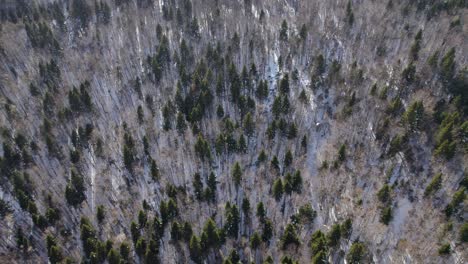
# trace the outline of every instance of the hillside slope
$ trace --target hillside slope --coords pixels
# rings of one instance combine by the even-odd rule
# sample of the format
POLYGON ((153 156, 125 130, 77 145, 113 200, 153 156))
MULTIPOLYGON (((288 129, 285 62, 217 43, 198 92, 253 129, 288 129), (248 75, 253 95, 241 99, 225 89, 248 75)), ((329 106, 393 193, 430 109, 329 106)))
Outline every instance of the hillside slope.
POLYGON ((375 0, 334 1, 260 0, 229 1, 219 0, 53 0, 15 1, 1 0, 0 5, 0 121, 1 137, 0 220, 0 262, 5 263, 159 263, 264 263, 329 263, 464 263, 468 259, 467 241, 468 135, 468 25, 468 4, 462 0, 439 1, 375 0))

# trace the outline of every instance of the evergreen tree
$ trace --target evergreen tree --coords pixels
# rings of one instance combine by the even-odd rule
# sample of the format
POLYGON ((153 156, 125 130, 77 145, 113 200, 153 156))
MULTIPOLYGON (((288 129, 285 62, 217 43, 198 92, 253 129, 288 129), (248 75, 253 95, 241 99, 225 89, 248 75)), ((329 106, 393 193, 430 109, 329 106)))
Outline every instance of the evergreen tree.
POLYGON ((337 246, 341 237, 341 229, 339 224, 336 224, 332 225, 331 229, 328 234, 327 236, 328 244, 330 247, 334 247, 337 246))
POLYGON ((244 130, 247 135, 248 136, 252 136, 254 134, 255 128, 255 124, 252 117, 251 113, 249 112, 246 116, 244 120, 244 130))
POLYGON ((280 34, 279 32, 279 37, 281 41, 287 41, 288 39, 288 26, 286 20, 283 20, 281 25, 280 34))
POLYGON ((187 126, 186 123, 185 119, 182 113, 180 111, 177 115, 176 125, 176 129, 177 129, 179 133, 184 133, 185 130, 187 126))
POLYGON ((201 180, 201 176, 199 173, 195 173, 193 182, 193 186, 195 194, 195 196, 199 201, 203 200, 203 184, 201 180))
POLYGON ((256 249, 261 245, 262 240, 260 234, 258 232, 254 232, 251 237, 250 240, 250 247, 255 250, 256 249))
POLYGON ((224 229, 226 233, 226 235, 232 238, 237 238, 237 237, 239 230, 239 225, 240 221, 239 210, 238 210, 236 205, 231 205, 233 206, 226 206, 226 213, 225 218, 226 216, 226 221, 224 227, 224 229))
POLYGON ((281 244, 283 249, 286 249, 288 245, 293 244, 297 246, 301 245, 300 244, 300 241, 298 236, 296 232, 296 229, 293 224, 288 224, 286 227, 284 232, 281 238, 281 244))
POLYGON ((98 222, 98 223, 102 224, 103 221, 105 217, 105 209, 103 205, 99 205, 97 208, 97 212, 96 215, 98 222))
POLYGON ((292 163, 293 159, 293 156, 290 150, 288 150, 285 155, 284 160, 284 165, 285 167, 289 167, 292 163))
POLYGON ((260 222, 264 222, 266 218, 266 212, 263 202, 260 202, 257 204, 256 215, 259 219, 260 222))
POLYGON ((80 205, 86 198, 84 191, 85 192, 84 180, 83 180, 82 176, 78 175, 74 170, 71 170, 71 179, 69 183, 67 185, 65 191, 65 196, 67 201, 70 205, 75 206, 80 205))
POLYGON ((242 201, 242 210, 245 216, 248 217, 250 213, 250 203, 248 198, 246 197, 244 197, 242 201))
POLYGON ((278 201, 280 200, 282 196, 284 191, 284 187, 281 179, 279 177, 276 181, 275 179, 272 189, 272 190, 274 198, 278 201))
POLYGON ((286 73, 282 79, 281 78, 280 85, 280 91, 283 95, 287 95, 288 94, 290 90, 289 81, 289 75, 287 74, 286 73))
POLYGON ((359 242, 354 242, 351 246, 351 247, 346 257, 348 263, 353 264, 363 263, 363 260, 367 251, 366 248, 363 243, 359 242))
POLYGON ((272 238, 273 234, 273 225, 271 221, 272 220, 267 219, 263 222, 262 239, 265 242, 267 242, 272 238))
POLYGON ((235 186, 237 187, 241 184, 242 178, 242 170, 240 164, 237 162, 236 161, 232 170, 232 175, 235 186))

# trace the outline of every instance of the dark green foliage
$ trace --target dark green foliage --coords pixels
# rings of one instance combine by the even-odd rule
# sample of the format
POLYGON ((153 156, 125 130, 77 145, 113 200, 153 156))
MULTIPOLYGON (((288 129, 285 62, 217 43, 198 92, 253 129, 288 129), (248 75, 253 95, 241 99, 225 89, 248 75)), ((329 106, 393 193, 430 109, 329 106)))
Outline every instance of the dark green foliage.
POLYGON ((451 82, 455 74, 455 48, 451 48, 444 56, 441 61, 440 64, 440 70, 441 76, 444 82, 449 83, 447 82, 451 82))
POLYGON ((288 150, 285 155, 284 160, 284 165, 285 167, 289 167, 292 163, 293 159, 293 156, 290 150, 288 150))
POLYGON ((200 239, 195 235, 193 235, 190 240, 189 245, 190 258, 196 263, 201 263, 202 253, 202 249, 200 243, 200 239))
POLYGON ((164 106, 162 110, 163 118, 164 119, 163 124, 163 129, 166 131, 172 129, 172 120, 174 119, 175 109, 174 105, 173 105, 172 101, 168 101, 164 106))
POLYGON ((17 229, 15 236, 17 248, 21 250, 27 250, 29 246, 29 241, 26 236, 25 236, 21 227, 17 229))
POLYGON ((258 157, 257 162, 258 164, 259 162, 259 164, 264 162, 268 159, 267 158, 265 151, 262 149, 258 157))
POLYGON ((146 263, 159 263, 159 243, 153 239, 150 239, 145 252, 145 259, 146 263))
POLYGON ((307 205, 304 205, 299 208, 298 215, 302 221, 304 223, 309 224, 313 223, 314 220, 317 215, 317 211, 313 210, 310 204, 305 204, 307 205))
POLYGON ((199 134, 196 142, 194 147, 195 151, 199 157, 202 161, 211 159, 211 154, 209 144, 203 137, 202 134, 199 134))
POLYGON ((88 81, 84 81, 86 82, 80 84, 79 91, 75 86, 71 91, 70 90, 68 95, 69 99, 70 108, 72 111, 77 113, 82 112, 90 112, 92 109, 92 101, 88 91, 90 88, 90 84, 88 81))
POLYGON ((442 245, 438 250, 439 255, 446 255, 450 254, 451 251, 451 247, 449 243, 446 243, 442 245))
POLYGON ((466 223, 463 223, 460 229, 459 234, 460 241, 465 243, 468 242, 468 222, 464 222, 466 223))
POLYGON ((352 232, 352 220, 348 218, 348 219, 343 222, 340 227, 341 229, 341 236, 344 238, 349 238, 352 232))
POLYGON ((142 257, 143 256, 144 256, 147 245, 146 241, 143 237, 139 237, 136 242, 135 245, 135 250, 138 256, 142 257))
POLYGON ((226 221, 224 227, 224 229, 226 233, 226 235, 232 238, 237 238, 238 232, 239 232, 239 228, 240 218, 239 211, 236 205, 230 205, 229 202, 226 206, 225 217, 226 221))
POLYGON ((414 41, 410 49, 410 59, 416 61, 417 61, 419 56, 418 55, 419 52, 421 47, 422 34, 422 30, 419 30, 415 37, 414 41))
POLYGON ((434 176, 429 184, 426 188, 423 195, 428 196, 436 192, 440 189, 442 181, 442 173, 439 173, 434 176))
POLYGON ((346 11, 346 16, 345 20, 348 25, 352 26, 354 22, 354 15, 352 10, 351 1, 352 0, 349 0, 347 4, 346 11))
POLYGON ((92 17, 91 13, 91 9, 85 0, 74 0, 72 1, 71 12, 71 17, 79 22, 79 27, 81 27, 86 28, 88 24, 92 17))
POLYGON ((105 217, 105 209, 103 205, 100 205, 97 207, 97 211, 96 216, 99 224, 100 222, 100 225, 103 221, 105 217))
POLYGON ((122 260, 118 252, 114 249, 110 249, 108 252, 107 257, 109 264, 117 264, 121 263, 122 260))
POLYGON ((466 188, 465 187, 461 187, 459 190, 454 193, 452 199, 450 203, 446 206, 445 211, 446 216, 449 217, 454 213, 457 213, 459 205, 465 200, 466 197, 465 190, 466 192, 466 188))
POLYGON ((257 87, 256 92, 256 96, 261 100, 266 99, 264 98, 268 97, 268 84, 266 80, 260 80, 260 81, 257 87))
POLYGON ((236 162, 233 167, 232 172, 232 176, 234 183, 236 187, 240 186, 242 179, 242 170, 240 164, 237 162, 236 162))
POLYGON ((334 247, 338 245, 341 237, 341 228, 339 224, 336 224, 332 225, 331 229, 327 235, 327 240, 328 244, 330 247, 334 247))
POLYGON ((270 219, 265 219, 267 220, 263 221, 262 238, 262 239, 264 242, 268 242, 271 239, 273 235, 273 224, 270 219))
POLYGON ((289 75, 287 74, 285 74, 281 80, 279 86, 279 90, 283 95, 287 95, 288 94, 290 90, 289 81, 289 75))
POLYGON ((424 107, 422 101, 415 101, 417 102, 413 102, 403 115, 402 119, 408 126, 411 131, 417 130, 421 129, 423 123, 424 113, 424 107))
POLYGON ((126 133, 124 135, 124 141, 123 154, 124 164, 128 171, 132 172, 133 170, 133 164, 135 160, 135 146, 133 138, 130 134, 126 133))
POLYGON ((178 209, 178 207, 176 201, 172 198, 170 198, 169 201, 165 202, 166 201, 162 201, 160 205, 160 212, 162 224, 164 226, 173 219, 179 214, 178 209))
POLYGON ((173 222, 171 226, 171 232, 170 230, 171 235, 171 239, 174 241, 178 241, 182 238, 182 234, 181 227, 178 222, 173 222))
POLYGON ((282 180, 279 178, 275 180, 273 184, 272 191, 273 197, 278 201, 280 200, 283 194, 284 190, 284 188, 282 180))
POLYGON ((203 228, 203 230, 201 236, 201 245, 204 250, 207 250, 211 248, 215 248, 216 249, 220 247, 222 243, 223 238, 222 237, 222 231, 217 228, 216 224, 212 218, 209 218, 206 222, 203 228))
POLYGON ((217 108, 216 112, 218 117, 219 118, 223 118, 225 114, 223 107, 220 105, 218 105, 217 108))
POLYGON ((140 210, 138 214, 138 218, 139 228, 141 229, 145 227, 147 222, 147 215, 145 211, 141 210, 140 210))
POLYGON ((304 89, 302 89, 299 95, 299 101, 305 104, 309 102, 309 99, 304 89))
POLYGON ((266 212, 263 202, 259 202, 257 205, 256 211, 256 215, 259 219, 260 222, 264 222, 266 218, 266 212))
MULTIPOLYGON (((436 144, 434 154, 437 156, 443 156, 448 160, 452 158, 455 154, 456 146, 455 130, 457 125, 460 124, 460 117, 457 111, 456 113, 450 114, 444 113, 442 114, 444 117, 440 126, 439 127, 435 137, 436 144)), ((463 141, 464 135, 464 125, 462 123, 460 136, 461 135, 463 141)))
POLYGON ((2 199, 0 199, 0 220, 1 220, 8 214, 12 212, 11 207, 7 202, 2 199))
POLYGON ((253 119, 251 113, 248 113, 245 118, 244 121, 244 125, 243 123, 245 134, 246 132, 247 136, 252 136, 254 134, 255 130, 255 124, 253 119))
POLYGON ((342 144, 339 149, 338 154, 337 160, 340 162, 343 162, 346 158, 346 146, 343 144, 342 144))
POLYGON ((389 185, 388 184, 384 184, 384 185, 377 193, 377 197, 380 202, 385 203, 389 202, 391 198, 391 190, 389 185))
POLYGON ((84 253, 85 251, 85 256, 89 258, 91 255, 91 253, 95 252, 97 248, 97 243, 100 241, 98 241, 96 236, 96 232, 90 221, 86 217, 82 217, 80 221, 80 234, 83 245, 84 253))
POLYGON ((242 208, 243 214, 247 217, 249 216, 250 212, 250 203, 248 198, 246 197, 244 197, 242 201, 242 208))
POLYGON ((159 168, 158 167, 156 163, 152 158, 151 160, 151 168, 150 173, 151 171, 151 176, 154 180, 158 180, 160 176, 159 168))
POLYGON ((50 235, 47 235, 46 240, 47 251, 48 253, 50 263, 55 264, 55 263, 59 263, 63 260, 63 256, 61 248, 58 246, 56 241, 55 238, 50 235))
POLYGON ((130 229, 132 237, 134 243, 136 243, 140 236, 140 232, 137 224, 133 221, 132 220, 130 227, 130 229))
POLYGON ((202 201, 204 197, 203 196, 203 184, 201 179, 201 175, 199 173, 195 173, 193 182, 193 186, 196 199, 200 201, 202 201))
POLYGON ((83 177, 73 170, 71 170, 71 177, 70 181, 67 185, 65 191, 65 196, 68 203, 73 206, 77 206, 81 204, 86 198, 85 193, 85 189, 83 177))
POLYGON ((259 233, 258 232, 254 232, 250 238, 250 246, 252 249, 256 249, 261 245, 262 241, 262 239, 259 233))
POLYGON ((288 26, 286 20, 283 20, 281 26, 281 28, 279 34, 279 39, 282 41, 287 41, 288 39, 288 26))
POLYGON ((216 200, 216 196, 217 182, 215 174, 212 172, 208 175, 207 186, 208 186, 205 192, 205 198, 209 201, 213 202, 216 200))
POLYGON ((296 232, 296 227, 292 224, 288 224, 286 227, 284 232, 281 238, 280 237, 281 245, 283 250, 287 248, 289 245, 293 244, 297 246, 301 245, 300 244, 300 241, 298 236, 296 232))
POLYGON ((271 163, 272 168, 278 171, 279 171, 280 167, 279 166, 279 161, 276 155, 272 158, 271 163))
POLYGON ((381 211, 380 220, 383 224, 388 225, 391 220, 393 215, 392 214, 392 210, 391 206, 385 206, 381 211))
POLYGON ((370 95, 375 96, 378 88, 376 83, 374 83, 370 90, 370 95))
POLYGON ((346 257, 348 263, 352 264, 356 264, 363 263, 363 261, 367 252, 367 250, 364 244, 360 242, 354 242, 351 246, 351 247, 346 257))
POLYGON ((396 153, 400 152, 403 148, 403 146, 406 142, 406 137, 400 135, 396 135, 396 136, 392 138, 387 154, 391 157, 395 155, 396 153))
POLYGON ((282 114, 288 114, 289 112, 290 105, 289 100, 287 96, 283 96, 279 95, 277 96, 276 96, 272 106, 272 111, 275 118, 277 118, 282 114))
POLYGON ((42 49, 47 48, 51 52, 60 52, 60 46, 58 42, 53 33, 46 23, 42 22, 37 23, 30 23, 28 21, 25 25, 25 30, 33 48, 40 48, 42 49))
POLYGON ((391 115, 395 116, 400 113, 401 110, 403 106, 403 104, 399 96, 398 96, 393 99, 392 100, 386 110, 387 113, 391 115))
POLYGON ((144 113, 143 108, 140 104, 137 109, 137 115, 139 123, 142 124, 144 123, 144 113))
POLYGON ((247 145, 246 140, 244 136, 245 135, 240 135, 239 139, 237 144, 238 150, 240 153, 246 153, 247 149, 247 145))
POLYGON ((101 2, 95 2, 95 10, 96 16, 98 23, 108 24, 110 22, 111 16, 111 10, 108 4, 104 1, 99 1, 101 2))
POLYGON ((387 97, 389 86, 384 86, 381 90, 379 94, 379 99, 384 100, 388 99, 387 98, 387 97))
POLYGON ((308 31, 307 27, 304 23, 301 27, 300 32, 299 30, 299 35, 302 40, 306 40, 308 31))
POLYGON ((402 72, 401 74, 402 80, 407 81, 405 82, 409 84, 411 83, 415 80, 416 76, 416 67, 412 61, 402 72))

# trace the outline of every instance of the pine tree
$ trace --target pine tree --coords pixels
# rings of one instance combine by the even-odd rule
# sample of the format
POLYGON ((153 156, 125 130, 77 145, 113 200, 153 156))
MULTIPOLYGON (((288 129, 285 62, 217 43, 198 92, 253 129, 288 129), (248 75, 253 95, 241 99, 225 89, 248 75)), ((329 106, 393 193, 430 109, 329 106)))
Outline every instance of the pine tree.
POLYGON ((240 164, 237 162, 236 161, 232 170, 232 175, 235 186, 237 187, 241 184, 242 178, 242 170, 240 164))
POLYGON ((296 228, 292 224, 288 224, 286 227, 284 232, 280 240, 281 240, 281 244, 283 249, 286 249, 288 245, 293 244, 297 246, 301 245, 300 244, 300 241, 298 236, 296 232, 296 228))
POLYGON ((225 213, 226 221, 224 227, 227 236, 231 237, 232 238, 237 238, 238 233, 239 231, 239 227, 240 219, 239 212, 236 205, 231 205, 233 206, 226 206, 226 215, 225 213))
POLYGON ((177 129, 179 133, 184 133, 185 130, 187 126, 186 123, 185 118, 181 112, 178 112, 177 116, 176 125, 176 129, 177 129))
POLYGON ((201 176, 199 173, 195 173, 193 182, 193 186, 195 194, 196 199, 200 201, 204 200, 203 199, 203 184, 201 180, 201 176))
POLYGON ((276 180, 275 180, 273 185, 272 190, 274 198, 278 201, 280 200, 282 196, 284 191, 284 187, 281 179, 280 178, 276 180))
POLYGON ((281 41, 287 41, 288 39, 288 26, 286 20, 283 20, 281 25, 280 34, 279 32, 279 37, 281 41))
POLYGON ((254 134, 255 128, 255 124, 252 117, 251 113, 249 112, 246 116, 244 120, 244 130, 247 135, 248 136, 252 136, 254 134))
POLYGON ((289 81, 289 75, 287 74, 286 73, 282 79, 281 78, 280 85, 280 91, 283 95, 287 95, 288 94, 290 90, 289 81))
POLYGON ((290 150, 288 150, 285 155, 284 160, 284 165, 285 167, 289 167, 292 163, 293 159, 293 156, 290 150))
POLYGON ((260 234, 258 232, 254 232, 251 237, 250 240, 250 247, 255 250, 256 249, 261 245, 262 240, 260 234))
POLYGON ((262 238, 262 239, 264 242, 268 242, 271 239, 273 235, 273 224, 270 219, 265 219, 267 220, 263 221, 262 238))
POLYGON ((256 214, 257 217, 259 218, 260 222, 264 222, 264 221, 266 218, 266 212, 263 202, 259 202, 257 205, 256 214))
POLYGON ((351 26, 353 25, 354 21, 354 15, 353 13, 351 4, 351 0, 349 0, 346 8, 346 22, 351 26))
POLYGON ((242 210, 245 216, 248 217, 250 213, 250 203, 248 198, 246 197, 244 197, 242 201, 242 210))

